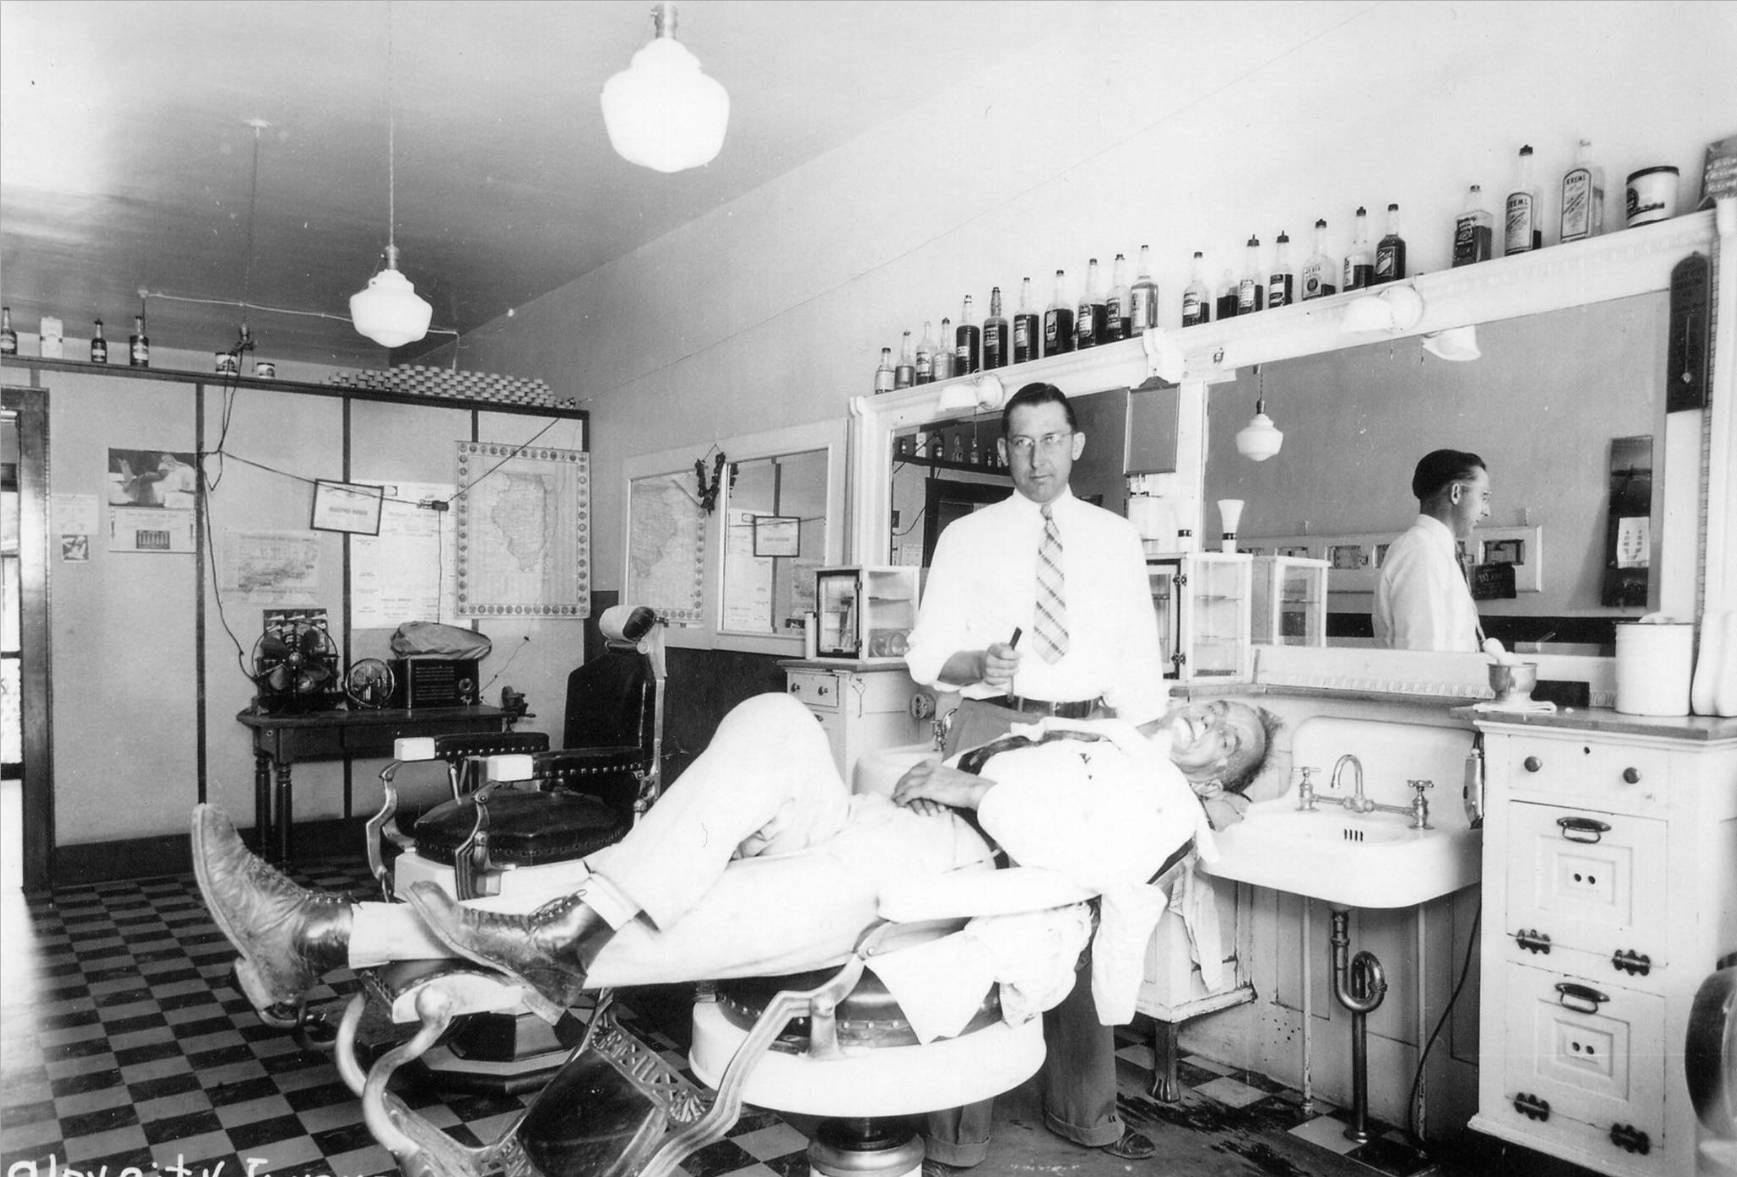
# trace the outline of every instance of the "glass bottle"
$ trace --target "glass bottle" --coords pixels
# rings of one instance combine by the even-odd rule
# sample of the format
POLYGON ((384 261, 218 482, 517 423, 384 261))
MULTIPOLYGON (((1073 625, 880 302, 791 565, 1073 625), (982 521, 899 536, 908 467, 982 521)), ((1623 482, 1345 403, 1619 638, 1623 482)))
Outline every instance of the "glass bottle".
POLYGON ((1264 308, 1265 298, 1265 283, 1260 266, 1260 243, 1257 236, 1251 236, 1247 243, 1245 266, 1237 288, 1237 315, 1244 315, 1258 312, 1264 308))
POLYGON ((1532 175, 1533 148, 1526 144, 1519 151, 1516 173, 1516 185, 1505 200, 1504 256, 1533 251, 1542 247, 1540 191, 1536 188, 1532 175))
POLYGON ((1302 288, 1300 298, 1305 301, 1336 294, 1339 265, 1325 250, 1325 241, 1327 222, 1323 219, 1317 219, 1314 228, 1313 251, 1305 261, 1302 270, 1302 288))
POLYGON ((939 381, 951 378, 954 374, 954 351, 950 341, 954 338, 950 317, 943 317, 940 328, 940 341, 934 352, 932 361, 933 369, 933 380, 939 381))
POLYGON ((1565 243, 1599 235, 1603 229, 1604 197, 1604 172, 1594 161, 1589 140, 1580 138, 1574 165, 1564 175, 1562 182, 1559 240, 1565 243))
POLYGON ((1452 268, 1491 259, 1493 240, 1493 217, 1483 205, 1481 185, 1470 185, 1464 208, 1456 219, 1452 256, 1452 268))
POLYGON ((1274 265, 1268 281, 1266 302, 1269 309, 1290 305, 1295 301, 1295 276, 1291 269, 1289 258, 1289 236, 1282 230, 1276 240, 1274 265))
POLYGON ((142 313, 135 317, 134 331, 129 340, 129 365, 135 367, 149 367, 149 341, 146 334, 145 317, 142 313))
POLYGON ((965 375, 975 373, 980 370, 981 331, 972 321, 973 309, 972 296, 966 295, 963 301, 962 318, 954 333, 954 352, 953 375, 965 375))
POLYGON ((1074 323, 1075 331, 1075 349, 1080 350, 1092 347, 1104 341, 1107 310, 1103 294, 1099 286, 1099 272, 1097 258, 1089 259, 1085 288, 1078 302, 1074 323))
POLYGON ((915 382, 915 356, 912 335, 909 330, 904 330, 898 360, 894 370, 894 389, 910 388, 915 382))
POLYGON ((982 331, 982 368, 986 371, 1002 368, 1008 363, 1009 351, 1009 322, 1003 315, 1001 289, 997 286, 992 288, 989 314, 984 323, 982 331))
POLYGON ((882 347, 879 364, 874 374, 874 391, 876 395, 893 391, 895 386, 895 374, 890 347, 882 347))
POLYGON ((1222 273, 1220 285, 1220 292, 1217 299, 1217 319, 1222 320, 1234 317, 1239 313, 1238 283, 1229 267, 1225 267, 1222 273))
POLYGON ((1386 233, 1376 246, 1373 283, 1378 284, 1404 279, 1406 275, 1406 245, 1399 232, 1399 207, 1395 202, 1388 205, 1386 233))
POLYGON ((1043 324, 1043 352, 1046 356, 1073 351, 1074 343, 1074 312, 1073 305, 1067 294, 1065 271, 1057 269, 1053 298, 1045 312, 1043 324))
POLYGON ((915 384, 920 385, 932 382, 935 377, 934 367, 935 347, 932 331, 932 321, 925 320, 923 335, 915 350, 913 379, 915 384))
POLYGON ((1367 211, 1362 205, 1356 211, 1351 249, 1345 258, 1343 290, 1350 291, 1366 288, 1373 283, 1374 259, 1368 242, 1367 211))
POLYGON ((1142 245, 1139 258, 1136 280, 1129 290, 1128 313, 1131 334, 1138 335, 1157 327, 1158 288, 1150 273, 1149 256, 1149 246, 1142 245))
POLYGON ((1041 317, 1031 309, 1030 296, 1030 277, 1024 277, 1022 282, 1018 309, 1013 319, 1013 342, 1012 363, 1022 363, 1039 358, 1041 353, 1042 325, 1041 317))
POLYGON ((92 363, 103 364, 108 363, 108 347, 104 333, 104 327, 101 318, 94 320, 94 330, 90 345, 90 358, 92 363))
POLYGON ((1190 281, 1183 291, 1181 326, 1186 327, 1208 322, 1212 319, 1212 293, 1203 278, 1203 251, 1194 251, 1190 281))
POLYGON ((18 353, 18 337, 11 323, 9 307, 0 307, 0 355, 12 356, 18 353))
POLYGON ((1126 283, 1124 254, 1117 253, 1112 265, 1111 289, 1105 300, 1104 342, 1113 342, 1128 338, 1132 333, 1130 329, 1130 289, 1126 283))

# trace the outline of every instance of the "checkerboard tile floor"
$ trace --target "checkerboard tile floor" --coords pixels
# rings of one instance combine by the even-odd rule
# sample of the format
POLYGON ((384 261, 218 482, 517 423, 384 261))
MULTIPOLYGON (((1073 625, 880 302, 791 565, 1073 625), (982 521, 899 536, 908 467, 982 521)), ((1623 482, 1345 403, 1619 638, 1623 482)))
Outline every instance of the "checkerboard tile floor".
MULTIPOLYGON (((367 1133, 358 1104, 328 1057, 263 1024, 228 980, 233 951, 207 915, 191 874, 63 889, 43 898, 0 898, 0 1171, 11 1177, 75 1169, 89 1177, 173 1174, 177 1177, 364 1177, 397 1172, 392 1158, 367 1133)), ((1065 1163, 1044 1168, 1091 1177, 1134 1172, 1280 1174, 1284 1177, 1368 1177, 1373 1173, 1458 1175, 1543 1172, 1530 1162, 1427 1160, 1392 1131, 1357 1151, 1336 1136, 1337 1123, 1304 1115, 1297 1095, 1262 1077, 1194 1058, 1180 1064, 1185 1098, 1172 1105, 1151 1099, 1151 1041, 1137 1025, 1123 1040, 1121 1111, 1130 1124, 1157 1138, 1164 1163, 1126 1164, 1100 1153, 1061 1146, 1065 1163)), ((799 1177, 807 1172, 802 1133, 772 1113, 746 1114, 729 1137, 692 1156, 684 1166, 689 1177, 799 1177)), ((411 1089, 403 1097, 452 1137, 472 1146, 497 1137, 531 1097, 447 1093, 411 1089)), ((624 1020, 684 1070, 685 1027, 669 999, 646 992, 650 1013, 634 1018, 634 993, 623 994, 624 1020)), ((317 864, 293 873, 306 886, 369 894, 372 883, 359 860, 317 864)), ((1012 1097, 997 1103, 997 1139, 1030 1131, 1034 1113, 1012 1097)), ((358 983, 340 971, 309 996, 314 1004, 334 1001, 358 983)), ((995 1150, 981 1172, 1001 1171, 995 1150)), ((1578 1172, 1551 1167, 1553 1177, 1578 1172)))

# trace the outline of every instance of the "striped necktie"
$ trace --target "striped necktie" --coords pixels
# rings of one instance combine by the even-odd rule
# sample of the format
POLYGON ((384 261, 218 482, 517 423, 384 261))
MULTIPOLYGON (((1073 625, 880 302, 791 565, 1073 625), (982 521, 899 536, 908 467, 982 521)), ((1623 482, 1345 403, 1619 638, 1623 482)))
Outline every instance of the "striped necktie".
POLYGON ((1049 503, 1042 507, 1044 531, 1037 558, 1037 588, 1034 618, 1034 635, 1040 657, 1047 663, 1054 663, 1067 653, 1068 641, 1061 540, 1049 503))

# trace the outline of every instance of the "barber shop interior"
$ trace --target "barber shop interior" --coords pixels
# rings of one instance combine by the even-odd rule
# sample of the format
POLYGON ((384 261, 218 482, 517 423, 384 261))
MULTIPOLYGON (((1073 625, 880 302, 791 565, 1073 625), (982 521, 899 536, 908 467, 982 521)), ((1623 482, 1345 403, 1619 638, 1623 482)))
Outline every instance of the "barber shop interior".
POLYGON ((0 727, 0 1177, 1737 1177, 1737 6, 1727 2, 704 0, 0 1, 0 727))

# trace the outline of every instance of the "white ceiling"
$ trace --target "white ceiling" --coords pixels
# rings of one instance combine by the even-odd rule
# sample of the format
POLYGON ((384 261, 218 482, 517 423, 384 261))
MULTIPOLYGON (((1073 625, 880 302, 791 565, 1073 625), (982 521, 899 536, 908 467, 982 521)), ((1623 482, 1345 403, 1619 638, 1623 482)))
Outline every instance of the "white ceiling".
MULTIPOLYGON (((706 168, 670 176, 628 165, 610 151, 597 104, 601 87, 651 35, 649 0, 382 2, 87 2, 0 0, 0 289, 20 330, 34 331, 42 315, 60 316, 70 338, 84 338, 96 316, 124 337, 145 288, 155 346, 220 349, 234 340, 240 309, 170 300, 167 295, 340 315, 373 271, 388 234, 388 19, 396 128, 396 236, 404 272, 433 306, 435 327, 468 331, 770 181, 962 79, 1054 37, 1081 33, 1122 5, 1086 3, 763 2, 759 0, 692 0, 679 6, 679 37, 732 95, 731 125, 721 157, 706 168)), ((247 315, 263 356, 380 367, 385 355, 342 322, 256 310, 247 315)), ((900 160, 864 184, 896 180, 900 160)))

